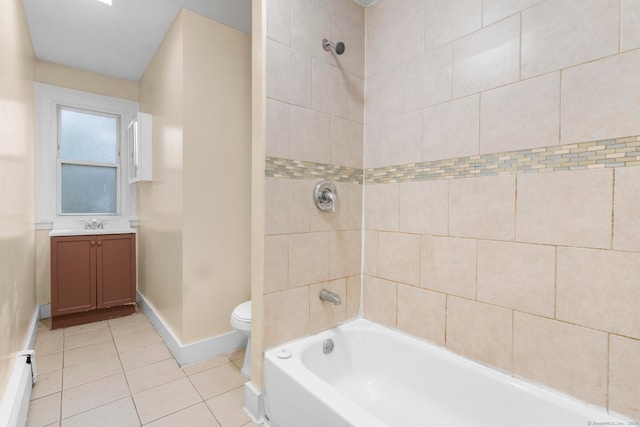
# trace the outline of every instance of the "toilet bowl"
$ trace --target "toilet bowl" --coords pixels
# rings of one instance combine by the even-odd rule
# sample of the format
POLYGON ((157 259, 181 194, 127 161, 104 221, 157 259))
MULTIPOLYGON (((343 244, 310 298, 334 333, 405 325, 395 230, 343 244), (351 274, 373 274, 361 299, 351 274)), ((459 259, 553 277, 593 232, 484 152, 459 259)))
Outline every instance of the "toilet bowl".
POLYGON ((242 334, 247 337, 247 344, 243 366, 241 372, 244 376, 249 377, 251 376, 251 363, 250 365, 251 356, 251 300, 238 305, 233 311, 230 321, 232 327, 242 334))

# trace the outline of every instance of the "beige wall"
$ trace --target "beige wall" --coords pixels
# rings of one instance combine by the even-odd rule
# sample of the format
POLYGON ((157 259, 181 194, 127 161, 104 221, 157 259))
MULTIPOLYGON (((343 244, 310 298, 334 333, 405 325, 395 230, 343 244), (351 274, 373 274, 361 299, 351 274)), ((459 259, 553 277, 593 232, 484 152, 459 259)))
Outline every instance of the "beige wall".
POLYGON ((250 298, 250 242, 249 238, 250 190, 250 41, 247 35, 183 9, 176 19, 140 82, 140 110, 154 114, 153 182, 138 184, 139 234, 139 288, 169 324, 178 338, 185 344, 232 331, 229 320, 233 307, 250 298))
POLYGON ((39 305, 51 303, 51 259, 50 230, 46 229, 47 230, 36 230, 35 235, 35 257, 36 303, 39 305))
POLYGON ((138 102, 139 90, 138 82, 117 78, 75 68, 40 60, 36 60, 35 65, 35 80, 38 82, 97 94, 107 96, 130 100, 138 102))
POLYGON ((138 288, 155 307, 164 320, 178 337, 182 340, 183 290, 182 280, 183 272, 182 232, 183 224, 183 161, 184 91, 184 20, 181 12, 176 18, 140 80, 140 111, 153 114, 153 182, 137 184, 139 226, 138 233, 138 288))
POLYGON ((184 340, 188 343, 231 331, 229 320, 235 306, 250 299, 250 257, 251 103, 251 40, 250 36, 212 20, 184 10, 184 116, 183 175, 183 301, 184 340))
POLYGON ((0 2, 0 184, 0 253, 0 390, 4 390, 16 351, 21 350, 28 333, 29 322, 35 310, 34 191, 34 55, 22 3, 18 0, 0 2))
MULTIPOLYGON (((254 154, 267 155, 266 169, 271 171, 265 179, 262 200, 257 197, 253 201, 264 202, 264 217, 255 219, 254 226, 264 227, 264 235, 254 236, 254 248, 264 247, 263 254, 254 254, 254 262, 264 259, 264 269, 254 274, 254 299, 264 300, 257 310, 264 310, 262 318, 254 319, 263 340, 260 350, 309 334, 317 332, 359 315, 362 192, 361 177, 363 144, 364 10, 350 0, 327 2, 293 2, 280 0, 254 4, 254 12, 263 10, 266 15, 256 14, 256 19, 266 19, 266 29, 254 21, 254 46, 263 47, 263 70, 256 66, 259 77, 264 72, 265 93, 257 90, 254 95, 254 112, 265 115, 254 119, 254 135, 265 135, 264 139, 254 141, 254 154), (320 179, 331 179, 336 183, 339 197, 336 213, 318 211, 313 202, 312 191, 320 179), (346 42, 347 51, 342 57, 322 50, 321 42, 325 37, 346 42), (319 300, 319 291, 325 287, 341 295, 344 304, 335 306, 319 300), (278 163, 300 168, 296 172, 278 163), (312 162, 302 167, 300 161, 312 162)), ((264 173, 263 159, 254 158, 254 173, 264 173)), ((256 351, 253 358, 255 372, 260 373, 260 356, 256 351)), ((262 378, 253 378, 258 386, 262 378)), ((261 313, 254 309, 254 317, 261 313)), ((261 61, 258 53, 253 58, 261 61)))
POLYGON ((380 0, 367 10, 366 166, 371 183, 366 186, 365 217, 366 222, 364 308, 365 317, 428 339, 473 359, 550 386, 587 401, 640 419, 640 317, 636 306, 640 300, 640 243, 637 195, 640 184, 640 168, 634 167, 640 139, 623 137, 640 135, 640 83, 640 40, 631 28, 640 18, 640 9, 627 0, 501 2, 497 1, 408 2, 403 8, 391 7, 392 0, 380 0), (430 161, 416 179, 402 178, 394 184, 373 179, 386 166, 409 164, 430 161), (487 175, 475 178, 447 179, 458 165, 468 165, 468 174, 487 175), (621 138, 603 143, 580 143, 621 138))

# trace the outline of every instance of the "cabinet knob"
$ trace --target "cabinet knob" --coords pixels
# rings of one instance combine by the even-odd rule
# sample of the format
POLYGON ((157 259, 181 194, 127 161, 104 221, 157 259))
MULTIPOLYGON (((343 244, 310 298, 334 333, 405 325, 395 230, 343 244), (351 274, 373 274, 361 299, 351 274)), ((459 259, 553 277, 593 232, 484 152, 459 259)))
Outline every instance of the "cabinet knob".
POLYGON ((92 241, 90 242, 91 246, 95 246, 96 242, 94 241, 92 241))
POLYGON ((102 244, 102 241, 98 241, 97 244, 99 246, 103 245, 102 244))

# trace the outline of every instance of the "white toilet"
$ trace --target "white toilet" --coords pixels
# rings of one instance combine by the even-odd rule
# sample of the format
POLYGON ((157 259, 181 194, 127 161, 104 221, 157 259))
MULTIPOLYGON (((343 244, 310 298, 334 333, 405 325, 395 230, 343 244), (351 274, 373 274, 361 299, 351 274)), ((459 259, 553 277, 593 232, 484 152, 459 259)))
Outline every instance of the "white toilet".
POLYGON ((251 301, 247 301, 240 304, 233 310, 230 321, 231 326, 242 334, 247 337, 247 341, 246 352, 243 365, 241 372, 243 375, 249 378, 251 377, 251 301))

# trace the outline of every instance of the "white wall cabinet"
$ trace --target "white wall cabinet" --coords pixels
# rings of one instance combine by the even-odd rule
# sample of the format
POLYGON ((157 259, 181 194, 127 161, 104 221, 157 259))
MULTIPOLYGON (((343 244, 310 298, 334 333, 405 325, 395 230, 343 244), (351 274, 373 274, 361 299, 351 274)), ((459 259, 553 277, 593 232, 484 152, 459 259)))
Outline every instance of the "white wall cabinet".
POLYGON ((131 121, 128 127, 128 141, 129 183, 134 183, 142 181, 152 181, 152 115, 139 112, 134 120, 131 121))

